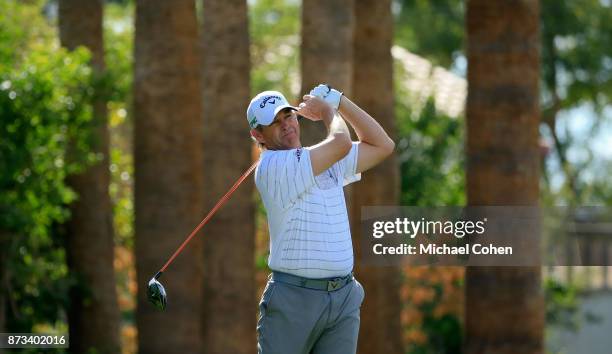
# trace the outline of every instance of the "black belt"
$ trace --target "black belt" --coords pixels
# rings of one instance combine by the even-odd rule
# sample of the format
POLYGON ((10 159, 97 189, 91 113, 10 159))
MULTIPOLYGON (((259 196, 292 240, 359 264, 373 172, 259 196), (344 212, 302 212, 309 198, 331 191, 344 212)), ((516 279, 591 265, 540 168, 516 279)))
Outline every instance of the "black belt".
POLYGON ((314 279, 306 278, 286 273, 273 271, 271 278, 272 280, 305 288, 317 290, 335 291, 342 288, 354 279, 352 272, 343 277, 319 279, 314 279))

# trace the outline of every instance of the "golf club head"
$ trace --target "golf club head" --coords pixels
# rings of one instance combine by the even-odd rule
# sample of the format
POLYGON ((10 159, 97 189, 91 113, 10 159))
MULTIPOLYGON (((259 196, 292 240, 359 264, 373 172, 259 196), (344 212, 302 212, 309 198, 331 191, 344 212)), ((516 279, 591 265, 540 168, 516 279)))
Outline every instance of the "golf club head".
POLYGON ((148 282, 147 294, 149 301, 156 307, 161 310, 165 310, 167 302, 166 292, 162 284, 154 277, 148 282))

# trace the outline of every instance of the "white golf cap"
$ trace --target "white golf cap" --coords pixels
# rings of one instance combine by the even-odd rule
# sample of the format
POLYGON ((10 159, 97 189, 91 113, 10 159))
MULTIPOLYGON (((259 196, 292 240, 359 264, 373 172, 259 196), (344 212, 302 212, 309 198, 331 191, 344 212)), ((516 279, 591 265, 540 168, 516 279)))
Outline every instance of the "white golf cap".
POLYGON ((297 108, 290 105, 282 93, 275 91, 264 91, 255 96, 250 103, 247 110, 247 121, 252 129, 260 125, 268 126, 272 123, 277 113, 283 109, 289 108, 297 110, 297 108))

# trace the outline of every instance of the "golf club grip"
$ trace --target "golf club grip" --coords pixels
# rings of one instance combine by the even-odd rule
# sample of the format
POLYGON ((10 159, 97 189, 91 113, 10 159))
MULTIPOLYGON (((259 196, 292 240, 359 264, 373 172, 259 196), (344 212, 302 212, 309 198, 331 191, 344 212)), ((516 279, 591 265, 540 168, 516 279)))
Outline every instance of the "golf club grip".
POLYGON ((239 186, 252 172, 256 167, 259 162, 259 160, 254 163, 251 166, 234 184, 226 194, 222 197, 219 200, 194 230, 190 234, 168 260, 160 270, 159 273, 163 273, 166 269, 172 262, 181 252, 186 245, 197 233, 209 220, 216 212, 229 198, 233 193, 239 186))

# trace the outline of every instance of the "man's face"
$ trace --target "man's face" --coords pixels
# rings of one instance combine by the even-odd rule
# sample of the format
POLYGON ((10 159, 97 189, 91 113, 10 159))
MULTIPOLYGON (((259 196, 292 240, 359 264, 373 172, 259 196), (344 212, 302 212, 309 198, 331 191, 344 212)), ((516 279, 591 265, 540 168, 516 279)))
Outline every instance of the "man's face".
POLYGON ((296 113, 293 109, 287 108, 280 111, 275 117, 274 121, 269 126, 262 126, 261 130, 252 129, 251 133, 257 140, 258 142, 262 143, 270 150, 286 150, 301 147, 299 125, 296 113))

